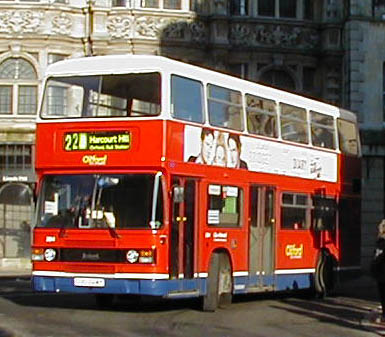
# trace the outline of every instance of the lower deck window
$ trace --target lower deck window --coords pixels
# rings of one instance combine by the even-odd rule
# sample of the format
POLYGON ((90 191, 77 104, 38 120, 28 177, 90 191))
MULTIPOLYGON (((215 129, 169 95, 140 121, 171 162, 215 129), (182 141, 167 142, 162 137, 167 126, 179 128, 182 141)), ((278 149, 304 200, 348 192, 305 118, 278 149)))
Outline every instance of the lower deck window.
POLYGON ((208 192, 208 223, 210 226, 229 227, 235 227, 240 225, 240 204, 241 194, 242 190, 237 187, 231 186, 209 185, 208 192))
POLYGON ((308 229, 310 226, 310 218, 311 204, 310 199, 307 194, 284 193, 282 194, 281 215, 281 229, 308 229))

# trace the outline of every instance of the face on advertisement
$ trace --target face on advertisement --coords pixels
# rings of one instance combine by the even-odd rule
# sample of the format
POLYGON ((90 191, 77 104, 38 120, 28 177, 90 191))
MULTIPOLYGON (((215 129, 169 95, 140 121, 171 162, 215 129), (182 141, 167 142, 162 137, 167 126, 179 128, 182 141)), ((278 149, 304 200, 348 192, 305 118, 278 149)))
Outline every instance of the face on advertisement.
POLYGON ((202 141, 202 147, 201 151, 202 161, 205 163, 210 163, 211 161, 213 148, 214 146, 214 135, 211 133, 206 133, 202 141))
POLYGON ((236 168, 234 167, 239 167, 239 162, 240 156, 238 147, 236 142, 233 138, 229 138, 228 142, 229 160, 228 166, 231 167, 236 168))
POLYGON ((226 156, 225 149, 222 145, 218 145, 216 149, 215 158, 215 164, 219 166, 226 166, 226 156))

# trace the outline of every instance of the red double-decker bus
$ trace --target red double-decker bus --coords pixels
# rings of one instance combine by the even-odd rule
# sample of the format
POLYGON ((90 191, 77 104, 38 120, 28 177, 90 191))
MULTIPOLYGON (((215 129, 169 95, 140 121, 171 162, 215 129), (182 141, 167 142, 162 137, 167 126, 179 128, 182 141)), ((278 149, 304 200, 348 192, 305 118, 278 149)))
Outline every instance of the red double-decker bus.
POLYGON ((158 296, 168 298, 203 297, 203 310, 211 311, 230 302, 234 294, 301 289, 311 289, 323 295, 331 291, 340 277, 356 274, 360 271, 360 146, 355 115, 348 111, 314 100, 159 56, 125 55, 73 59, 56 63, 48 67, 37 125, 36 161, 38 204, 33 239, 33 286, 36 291, 51 292, 94 293, 101 304, 108 304, 114 295, 127 294, 158 296))

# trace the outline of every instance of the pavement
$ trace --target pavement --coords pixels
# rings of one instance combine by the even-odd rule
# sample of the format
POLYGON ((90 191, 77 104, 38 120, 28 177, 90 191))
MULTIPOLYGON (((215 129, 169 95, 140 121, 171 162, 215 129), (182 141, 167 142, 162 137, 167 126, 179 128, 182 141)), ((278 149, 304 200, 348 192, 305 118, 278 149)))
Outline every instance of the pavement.
POLYGON ((11 279, 14 278, 30 278, 31 276, 31 267, 32 266, 28 265, 27 266, 13 267, 4 266, 0 266, 0 279, 3 278, 11 279))
MULTIPOLYGON (((357 307, 361 313, 360 324, 364 329, 372 332, 380 336, 385 336, 385 322, 380 322, 381 308, 378 298, 377 287, 376 283, 370 275, 364 273, 361 277, 353 280, 341 282, 336 289, 336 294, 338 298, 338 302, 357 307)), ((0 282, 3 281, 10 283, 13 279, 17 283, 18 280, 25 281, 29 281, 31 278, 31 265, 24 265, 16 268, 11 266, 0 266, 0 282)))

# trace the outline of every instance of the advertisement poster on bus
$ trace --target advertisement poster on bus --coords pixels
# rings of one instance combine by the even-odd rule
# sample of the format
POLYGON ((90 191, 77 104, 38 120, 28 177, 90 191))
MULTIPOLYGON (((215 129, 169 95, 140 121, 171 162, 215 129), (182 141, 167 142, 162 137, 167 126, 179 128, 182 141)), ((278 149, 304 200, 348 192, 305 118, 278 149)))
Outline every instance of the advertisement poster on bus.
POLYGON ((311 179, 317 179, 322 181, 333 182, 337 182, 337 154, 330 152, 285 143, 277 141, 271 141, 249 136, 244 136, 227 132, 186 125, 184 136, 184 161, 208 165, 212 165, 233 168, 247 169, 251 171, 276 174, 311 179))

